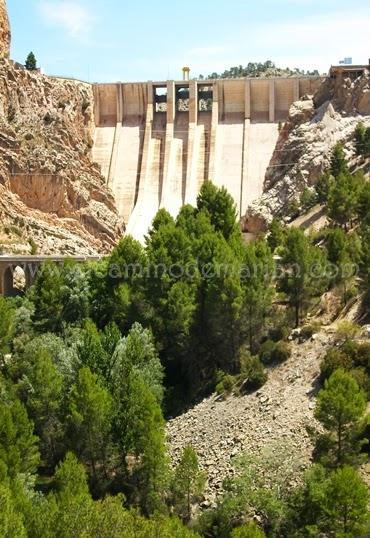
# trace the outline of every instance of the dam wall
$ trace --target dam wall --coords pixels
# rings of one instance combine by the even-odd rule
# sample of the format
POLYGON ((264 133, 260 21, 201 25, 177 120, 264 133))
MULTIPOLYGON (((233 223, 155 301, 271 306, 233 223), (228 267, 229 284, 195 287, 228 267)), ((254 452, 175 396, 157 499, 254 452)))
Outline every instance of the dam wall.
POLYGON ((175 217, 182 205, 187 203, 194 204, 203 182, 209 179, 219 186, 224 186, 233 197, 239 217, 244 214, 247 206, 262 193, 264 178, 277 142, 279 123, 286 119, 292 103, 306 94, 313 94, 322 82, 322 77, 291 77, 281 78, 230 79, 101 84, 94 85, 95 123, 93 158, 101 167, 101 171, 114 194, 119 212, 124 219, 129 233, 139 240, 143 239, 158 209, 164 207, 175 217))

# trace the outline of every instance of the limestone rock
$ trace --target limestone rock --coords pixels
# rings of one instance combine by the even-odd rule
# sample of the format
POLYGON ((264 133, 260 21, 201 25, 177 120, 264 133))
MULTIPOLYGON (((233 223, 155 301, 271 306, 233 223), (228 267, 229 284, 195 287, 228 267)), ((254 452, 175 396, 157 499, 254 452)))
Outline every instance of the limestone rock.
POLYGON ((313 187, 321 174, 328 166, 332 148, 339 141, 343 143, 348 158, 353 169, 357 167, 353 141, 353 134, 357 123, 361 121, 370 126, 370 78, 369 71, 365 70, 364 74, 353 81, 349 79, 339 80, 327 78, 313 97, 306 96, 291 106, 288 119, 280 131, 277 144, 265 177, 263 195, 251 204, 242 220, 243 231, 256 234, 260 231, 265 231, 274 216, 284 217, 289 214, 292 203, 298 202, 305 187, 313 187))
POLYGON ((9 57, 11 36, 10 27, 7 10, 6 0, 0 0, 0 56, 9 57))
POLYGON ((49 77, 20 68, 5 58, 0 58, 0 223, 0 245, 3 252, 27 253, 36 246, 39 253, 91 254, 108 252, 123 232, 123 227, 117 214, 113 196, 107 187, 98 167, 91 158, 93 123, 93 97, 91 85, 79 82, 49 77))

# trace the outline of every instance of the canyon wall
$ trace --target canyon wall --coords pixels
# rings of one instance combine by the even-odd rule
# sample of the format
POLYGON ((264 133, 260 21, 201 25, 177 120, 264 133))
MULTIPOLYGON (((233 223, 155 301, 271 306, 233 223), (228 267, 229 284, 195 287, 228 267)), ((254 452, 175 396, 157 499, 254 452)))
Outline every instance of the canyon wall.
POLYGON ((255 233, 265 230, 274 216, 288 218, 292 207, 299 207, 300 197, 305 188, 312 188, 324 170, 328 168, 332 149, 336 143, 342 142, 351 170, 362 169, 365 173, 369 173, 369 162, 356 156, 354 145, 354 132, 359 121, 370 127, 370 70, 368 66, 348 66, 348 68, 332 67, 330 76, 326 78, 312 97, 305 97, 292 105, 286 122, 280 132, 263 185, 263 192, 248 208, 242 220, 242 225, 245 232, 255 233))
POLYGON ((10 49, 11 36, 10 27, 7 10, 6 0, 0 0, 0 56, 9 57, 10 49))

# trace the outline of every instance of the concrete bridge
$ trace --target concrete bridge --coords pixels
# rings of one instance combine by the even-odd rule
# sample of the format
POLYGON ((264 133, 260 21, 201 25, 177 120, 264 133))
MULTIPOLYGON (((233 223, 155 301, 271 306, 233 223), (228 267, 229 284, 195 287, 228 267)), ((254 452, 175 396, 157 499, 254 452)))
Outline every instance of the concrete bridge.
POLYGON ((24 277, 24 290, 25 290, 32 285, 42 264, 47 261, 51 261, 60 264, 68 260, 81 263, 88 261, 98 261, 100 258, 96 256, 26 256, 1 255, 0 258, 0 295, 9 296, 13 296, 19 294, 21 290, 15 286, 14 277, 17 270, 23 273, 24 277))
POLYGON ((164 207, 175 217, 183 204, 195 204, 202 182, 210 178, 217 186, 225 186, 233 197, 240 217, 244 214, 247 206, 261 194, 265 175, 278 139, 279 123, 286 119, 292 103, 305 94, 313 94, 322 82, 323 77, 298 76, 285 78, 256 78, 101 84, 94 85, 95 129, 93 155, 115 196, 117 206, 127 225, 127 232, 142 241, 159 207, 164 207))

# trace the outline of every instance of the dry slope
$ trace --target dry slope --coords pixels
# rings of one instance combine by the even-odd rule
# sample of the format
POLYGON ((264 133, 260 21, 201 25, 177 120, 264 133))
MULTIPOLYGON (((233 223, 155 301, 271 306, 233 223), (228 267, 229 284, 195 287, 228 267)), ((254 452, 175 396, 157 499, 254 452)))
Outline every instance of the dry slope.
MULTIPOLYGON (((310 463, 312 447, 306 427, 314 425, 313 410, 315 405, 314 394, 319 371, 320 358, 332 340, 327 332, 321 332, 310 340, 300 344, 294 343, 292 357, 285 363, 270 370, 267 383, 258 392, 240 397, 231 396, 224 401, 214 395, 206 399, 184 414, 168 422, 167 427, 172 461, 177 462, 184 446, 192 444, 199 456, 201 466, 208 472, 209 480, 206 496, 206 505, 214 500, 221 491, 223 479, 232 473, 232 458, 243 452, 259 455, 265 446, 287 442, 293 447, 291 457, 302 462, 302 472, 310 463)), ((288 478, 293 482, 298 478, 293 476, 288 478)))

